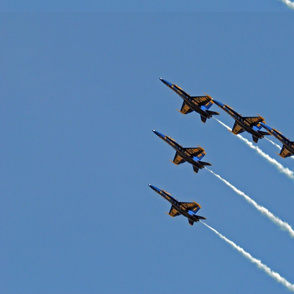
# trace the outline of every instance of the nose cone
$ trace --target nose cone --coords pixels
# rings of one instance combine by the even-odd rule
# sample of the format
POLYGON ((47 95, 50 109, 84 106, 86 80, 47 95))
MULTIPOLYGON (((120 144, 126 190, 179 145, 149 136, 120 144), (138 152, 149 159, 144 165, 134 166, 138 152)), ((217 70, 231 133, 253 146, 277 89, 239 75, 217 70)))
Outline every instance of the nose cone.
POLYGON ((156 135, 163 139, 165 136, 165 135, 161 133, 156 131, 157 130, 152 130, 156 135))
POLYGON ((154 190, 154 191, 159 193, 161 190, 158 188, 150 184, 148 184, 149 187, 154 190))
POLYGON ((172 86, 172 83, 171 83, 167 81, 162 78, 159 79, 166 85, 170 87, 172 86))
POLYGON ((218 101, 213 99, 213 102, 220 107, 223 107, 225 105, 223 104, 222 103, 218 101))
POLYGON ((260 125, 267 130, 271 131, 272 129, 272 128, 265 124, 266 123, 260 122, 260 125))

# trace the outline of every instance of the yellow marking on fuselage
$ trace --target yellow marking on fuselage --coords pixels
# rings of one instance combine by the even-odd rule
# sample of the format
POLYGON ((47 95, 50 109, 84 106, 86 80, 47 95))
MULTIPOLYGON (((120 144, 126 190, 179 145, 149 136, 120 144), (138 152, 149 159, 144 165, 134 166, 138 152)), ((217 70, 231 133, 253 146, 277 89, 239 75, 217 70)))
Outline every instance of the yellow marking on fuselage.
POLYGON ((175 85, 177 88, 184 91, 182 88, 177 85, 175 85))

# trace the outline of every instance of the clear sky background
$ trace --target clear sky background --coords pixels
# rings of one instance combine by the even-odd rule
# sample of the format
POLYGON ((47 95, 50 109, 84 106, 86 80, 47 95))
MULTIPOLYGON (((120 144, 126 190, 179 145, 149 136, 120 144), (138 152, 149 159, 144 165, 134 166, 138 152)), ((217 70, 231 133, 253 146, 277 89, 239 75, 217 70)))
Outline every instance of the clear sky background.
MULTIPOLYGON (((203 124, 195 112, 185 116, 176 111, 182 104, 181 98, 160 82, 159 76, 175 83, 192 95, 201 95, 205 92, 247 116, 261 114, 269 124, 294 140, 293 119, 294 101, 293 12, 278 1, 249 1, 231 1, 197 1, 198 7, 190 1, 191 13, 174 1, 169 8, 165 2, 149 1, 145 8, 158 13, 137 13, 133 11, 144 9, 131 2, 124 9, 116 0, 97 4, 93 1, 84 6, 78 1, 73 2, 68 10, 69 0, 50 8, 49 1, 32 1, 25 6, 19 0, 1 4, 0 32, 1 40, 0 58, 1 64, 1 196, 0 200, 1 248, 0 293, 8 293, 217 293, 288 293, 287 289, 261 271, 200 223, 190 226, 184 217, 171 218, 164 213, 169 211, 170 205, 148 187, 149 183, 166 190, 181 201, 195 200, 203 207, 198 213, 208 218, 206 222, 294 284, 293 240, 207 171, 203 169, 196 175, 188 163, 176 167, 168 161, 174 157, 174 151, 151 132, 155 129, 172 137, 185 147, 202 146, 208 152, 204 160, 212 163, 212 169, 278 216, 293 226, 294 182, 283 175, 214 120, 203 124), (93 5, 93 12, 75 13, 3 13, 3 11, 90 10, 93 5), (247 10, 256 12, 232 13, 231 10, 247 10), (109 13, 111 2, 118 5, 109 13), (228 11, 219 14, 211 11, 228 11)), ((294 160, 280 158, 275 147, 262 139, 257 146, 294 171, 294 160)), ((233 120, 214 105, 211 110, 219 111, 221 120, 232 127, 233 120)))

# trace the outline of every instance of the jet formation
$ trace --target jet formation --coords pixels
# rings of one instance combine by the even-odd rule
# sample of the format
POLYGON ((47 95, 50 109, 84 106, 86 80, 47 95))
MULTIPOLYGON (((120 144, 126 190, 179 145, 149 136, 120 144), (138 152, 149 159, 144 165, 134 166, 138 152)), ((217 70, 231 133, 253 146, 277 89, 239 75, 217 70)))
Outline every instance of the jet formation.
MULTIPOLYGON (((178 86, 165 80, 160 78, 161 81, 176 93, 184 100, 180 112, 183 114, 187 114, 194 111, 199 114, 200 114, 201 120, 204 123, 215 115, 219 115, 219 113, 209 109, 214 103, 232 117, 235 121, 234 125, 231 132, 236 135, 243 133, 245 131, 252 135, 253 141, 256 143, 267 135, 272 135, 281 142, 283 146, 279 155, 284 158, 294 155, 294 141, 291 141, 284 136, 277 130, 272 128, 266 124, 264 118, 260 116, 245 117, 238 113, 233 108, 214 99, 208 95, 202 96, 191 96, 178 86)), ((155 130, 152 130, 156 135, 170 145, 174 149, 177 151, 172 162, 177 165, 187 162, 191 164, 195 173, 207 166, 211 166, 211 163, 202 161, 202 158, 207 154, 201 146, 188 148, 183 147, 173 139, 155 130)), ((190 225, 192 225, 201 219, 207 219, 204 217, 196 215, 197 212, 201 207, 197 202, 180 202, 173 198, 169 193, 154 186, 149 185, 152 189, 172 204, 169 215, 173 217, 180 215, 187 217, 190 225)))

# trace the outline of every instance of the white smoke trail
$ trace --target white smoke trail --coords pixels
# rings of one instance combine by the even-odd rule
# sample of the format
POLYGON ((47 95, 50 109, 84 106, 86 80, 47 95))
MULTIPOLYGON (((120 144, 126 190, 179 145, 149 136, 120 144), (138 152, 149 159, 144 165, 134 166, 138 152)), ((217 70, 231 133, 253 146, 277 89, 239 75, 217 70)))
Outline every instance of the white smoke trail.
POLYGON ((282 148, 277 144, 271 140, 265 137, 266 140, 270 142, 270 143, 276 147, 281 150, 282 148))
MULTIPOLYGON (((245 138, 239 134, 236 136, 241 140, 248 146, 255 151, 264 158, 270 163, 276 167, 280 172, 285 174, 285 175, 291 179, 294 179, 294 172, 290 170, 291 169, 285 167, 276 160, 275 159, 270 157, 269 155, 264 152, 258 147, 254 145, 253 144, 253 143, 249 141, 245 138)), ((230 131, 232 130, 225 124, 219 120, 215 118, 213 118, 226 128, 230 131)))
POLYGON ((294 9, 294 2, 293 2, 289 0, 279 0, 288 6, 289 8, 294 9))
POLYGON ((227 238, 216 230, 205 223, 201 221, 202 225, 203 224, 211 230, 216 234, 222 239, 232 246, 232 247, 240 253, 246 258, 254 264, 260 269, 262 270, 271 277, 284 286, 289 290, 294 292, 294 285, 292 284, 284 278, 278 273, 274 271, 266 265, 264 264, 259 260, 255 258, 254 257, 232 241, 227 238))
POLYGON ((294 238, 294 231, 290 225, 286 222, 282 221, 281 219, 277 217, 266 208, 260 205, 243 192, 238 189, 226 180, 224 179, 219 175, 215 173, 211 170, 207 168, 206 169, 212 174, 223 182, 239 195, 243 197, 246 201, 254 207, 262 214, 267 217, 275 224, 280 228, 283 230, 287 231, 290 236, 290 237, 294 238))

